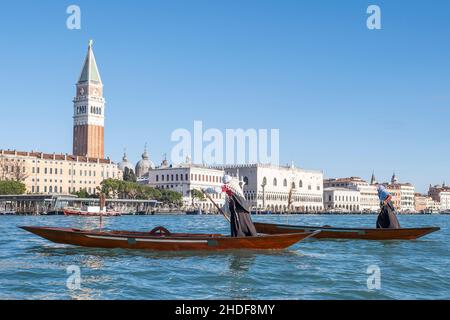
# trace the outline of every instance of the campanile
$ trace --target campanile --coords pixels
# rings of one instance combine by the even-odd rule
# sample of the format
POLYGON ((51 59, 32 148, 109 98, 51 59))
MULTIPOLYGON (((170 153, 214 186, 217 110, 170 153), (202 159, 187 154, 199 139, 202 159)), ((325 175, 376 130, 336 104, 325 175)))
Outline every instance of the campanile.
POLYGON ((88 50, 80 76, 76 86, 76 95, 73 101, 74 105, 73 142, 73 155, 84 156, 104 159, 104 125, 105 103, 103 96, 103 86, 97 66, 92 46, 92 39, 89 43, 88 50))

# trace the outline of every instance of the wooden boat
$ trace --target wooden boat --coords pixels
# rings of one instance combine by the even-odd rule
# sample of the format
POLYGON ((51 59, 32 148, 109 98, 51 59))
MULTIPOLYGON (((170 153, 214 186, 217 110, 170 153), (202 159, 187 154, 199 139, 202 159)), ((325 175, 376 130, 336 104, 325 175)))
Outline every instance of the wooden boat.
POLYGON ((203 215, 203 213, 201 209, 202 208, 197 208, 199 209, 194 209, 188 210, 186 211, 186 215, 203 215))
POLYGON ((179 233, 171 233, 163 227, 157 227, 149 232, 84 230, 67 228, 22 226, 20 228, 56 243, 66 244, 86 247, 107 248, 118 248, 148 250, 173 251, 190 250, 209 250, 207 251, 244 249, 257 250, 263 250, 284 249, 314 234, 313 232, 304 232, 291 234, 273 235, 264 235, 253 237, 230 237, 219 234, 201 234, 179 233))
POLYGON ((78 216, 120 216, 121 214, 122 213, 116 211, 110 210, 103 211, 97 210, 90 210, 88 206, 88 209, 84 210, 78 209, 64 209, 64 215, 69 216, 73 215, 78 216))
POLYGON ((419 238, 441 229, 437 227, 391 229, 350 228, 338 228, 327 226, 320 227, 310 226, 302 226, 262 223, 254 223, 256 228, 259 233, 270 234, 290 234, 294 232, 309 232, 320 231, 320 232, 311 236, 311 237, 319 239, 350 239, 373 240, 413 240, 419 238))

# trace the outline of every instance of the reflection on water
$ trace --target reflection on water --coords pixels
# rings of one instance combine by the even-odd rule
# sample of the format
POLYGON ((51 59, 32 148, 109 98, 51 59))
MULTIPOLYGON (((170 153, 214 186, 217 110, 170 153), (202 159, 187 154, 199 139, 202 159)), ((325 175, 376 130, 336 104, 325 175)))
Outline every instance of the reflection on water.
POLYGON ((256 257, 256 254, 243 255, 241 254, 234 254, 236 255, 231 255, 229 259, 229 268, 231 272, 240 273, 244 273, 249 271, 251 264, 255 261, 256 257))
MULTIPOLYGON (((307 240, 282 251, 172 252, 157 252, 137 250, 84 248, 55 244, 18 229, 16 225, 40 225, 95 229, 99 227, 99 219, 95 217, 0 217, 0 299, 199 299, 412 299, 450 299, 450 278, 447 271, 450 253, 447 239, 450 235, 448 217, 438 216, 400 216, 401 224, 406 227, 429 225, 441 226, 442 230, 417 241, 394 241, 388 242, 343 240, 337 241, 307 240), (382 273, 382 291, 368 291, 366 284, 367 276, 366 272, 369 265, 378 265, 382 273), (81 271, 81 288, 76 290, 67 289, 67 266, 77 265, 81 271)), ((109 229, 147 231, 156 226, 163 225, 173 232, 216 233, 229 234, 229 226, 221 217, 209 216, 124 216, 103 218, 103 227, 109 229)), ((256 216, 254 220, 280 223, 346 226, 373 226, 374 216, 256 216)))

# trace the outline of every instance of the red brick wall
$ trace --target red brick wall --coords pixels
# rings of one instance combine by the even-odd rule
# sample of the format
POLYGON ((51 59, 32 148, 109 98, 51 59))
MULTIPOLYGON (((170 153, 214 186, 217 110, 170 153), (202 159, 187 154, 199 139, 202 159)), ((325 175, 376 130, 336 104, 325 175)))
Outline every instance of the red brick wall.
POLYGON ((91 157, 104 159, 104 127, 101 126, 87 125, 74 126, 73 137, 73 153, 74 155, 91 157))

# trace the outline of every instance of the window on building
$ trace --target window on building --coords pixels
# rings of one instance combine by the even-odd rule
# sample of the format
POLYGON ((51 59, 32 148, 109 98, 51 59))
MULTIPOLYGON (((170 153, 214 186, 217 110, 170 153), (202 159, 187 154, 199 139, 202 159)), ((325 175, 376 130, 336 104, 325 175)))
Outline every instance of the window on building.
POLYGON ((189 179, 188 178, 189 176, 186 172, 185 176, 185 180, 188 181, 189 179))
POLYGON ((287 179, 284 179, 283 182, 283 186, 286 187, 287 187, 287 179))
POLYGON ((273 181, 273 186, 277 186, 277 180, 275 177, 273 181))

